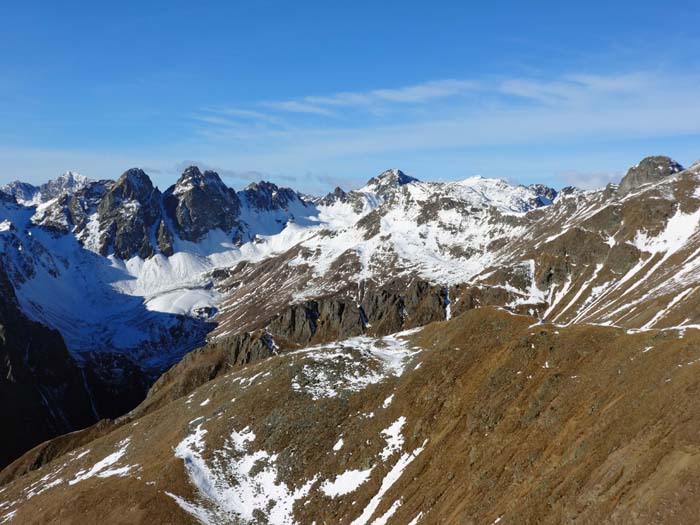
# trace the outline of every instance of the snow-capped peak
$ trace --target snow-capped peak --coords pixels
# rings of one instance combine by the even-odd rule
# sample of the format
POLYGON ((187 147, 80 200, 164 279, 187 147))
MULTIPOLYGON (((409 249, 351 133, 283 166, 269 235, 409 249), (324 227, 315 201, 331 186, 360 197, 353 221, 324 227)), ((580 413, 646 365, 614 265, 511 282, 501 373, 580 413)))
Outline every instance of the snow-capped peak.
POLYGON ((90 181, 88 178, 76 172, 71 171, 67 171, 57 178, 46 183, 40 186, 39 191, 41 202, 45 202, 66 193, 71 194, 87 186, 90 181))
POLYGON ((76 172, 68 171, 56 178, 38 186, 18 181, 14 181, 2 187, 0 191, 13 196, 18 203, 29 206, 40 204, 51 200, 67 193, 71 194, 85 187, 92 181, 76 172))
POLYGON ((89 179, 77 172, 71 171, 70 170, 65 172, 60 176, 56 180, 56 182, 60 182, 67 186, 73 187, 76 186, 83 186, 89 182, 89 179))
POLYGON ((408 184, 412 182, 419 182, 419 180, 406 174, 399 169, 394 168, 392 169, 388 169, 377 176, 372 178, 367 182, 366 187, 373 187, 379 190, 386 188, 394 188, 408 184))

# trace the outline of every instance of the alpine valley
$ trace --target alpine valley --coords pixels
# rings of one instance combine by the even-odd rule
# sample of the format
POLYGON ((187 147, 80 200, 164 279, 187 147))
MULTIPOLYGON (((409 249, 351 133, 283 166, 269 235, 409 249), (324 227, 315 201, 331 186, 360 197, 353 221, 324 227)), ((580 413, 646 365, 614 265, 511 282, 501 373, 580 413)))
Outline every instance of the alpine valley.
POLYGON ((314 197, 262 181, 235 192, 214 172, 188 167, 174 185, 161 192, 142 169, 131 168, 115 180, 92 180, 71 172, 38 187, 17 181, 0 188, 0 383, 4 421, 0 451, 0 523, 144 523, 391 525, 534 523, 697 523, 700 503, 700 162, 685 168, 666 156, 653 156, 630 168, 619 184, 595 190, 514 185, 503 180, 474 177, 454 182, 423 182, 396 169, 383 172, 358 189, 314 197))

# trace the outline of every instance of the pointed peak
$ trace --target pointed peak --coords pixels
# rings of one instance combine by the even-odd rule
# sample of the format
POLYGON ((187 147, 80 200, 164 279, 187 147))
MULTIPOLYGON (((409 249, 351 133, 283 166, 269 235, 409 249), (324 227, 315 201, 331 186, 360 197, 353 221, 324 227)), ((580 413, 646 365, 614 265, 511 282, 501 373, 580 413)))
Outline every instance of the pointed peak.
POLYGON ((124 187, 129 188, 130 192, 141 193, 145 191, 149 192, 155 189, 150 178, 141 168, 131 168, 123 173, 119 178, 112 190, 114 190, 120 187, 124 187))
POLYGON ((66 183, 73 184, 85 184, 91 180, 77 172, 71 171, 70 170, 65 172, 56 179, 62 181, 66 183))
POLYGON ((233 192, 222 180, 216 171, 206 170, 203 173, 198 166, 193 165, 186 168, 173 186, 172 186, 165 192, 174 195, 180 195, 188 193, 195 189, 208 194, 214 193, 224 194, 233 192))
POLYGON ((122 173, 117 182, 124 181, 132 181, 141 180, 145 181, 146 179, 150 180, 147 174, 140 168, 133 167, 129 169, 122 173))
POLYGON ((201 188, 208 185, 224 186, 224 184, 217 172, 210 170, 205 170, 203 173, 197 166, 193 165, 185 169, 175 185, 179 187, 195 185, 201 188))
POLYGON ((329 206, 337 202, 346 202, 348 197, 347 194, 341 187, 337 186, 333 191, 328 193, 324 197, 316 199, 313 201, 320 204, 329 206))
POLYGON ((280 189, 276 184, 265 180, 262 180, 257 182, 253 182, 247 185, 243 190, 250 191, 276 191, 280 189))
POLYGON ((633 170, 644 169, 654 169, 660 172, 667 172, 671 174, 677 173, 683 170, 683 166, 670 157, 662 155, 647 156, 636 165, 628 170, 628 173, 633 170))
POLYGON ((420 182, 419 180, 406 174, 398 168, 392 168, 381 173, 375 177, 373 177, 367 181, 367 186, 375 186, 378 190, 382 190, 390 188, 398 188, 399 186, 403 186, 412 182, 420 182))
POLYGON ((187 177, 198 177, 202 175, 201 171, 198 166, 194 165, 190 165, 184 170, 180 178, 181 179, 187 177))
POLYGON ((379 185, 384 187, 391 186, 398 187, 413 182, 418 182, 418 179, 411 177, 399 169, 393 168, 384 171, 379 175, 369 180, 367 184, 370 185, 379 185))

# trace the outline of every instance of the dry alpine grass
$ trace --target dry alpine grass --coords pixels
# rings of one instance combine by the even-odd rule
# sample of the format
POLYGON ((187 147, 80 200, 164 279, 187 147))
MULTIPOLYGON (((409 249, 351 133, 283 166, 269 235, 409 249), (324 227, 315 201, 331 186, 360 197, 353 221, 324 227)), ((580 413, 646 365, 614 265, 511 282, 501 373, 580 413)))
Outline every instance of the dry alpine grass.
POLYGON ((434 323, 401 338, 337 344, 273 357, 208 381, 193 392, 94 439, 7 484, 0 493, 0 518, 13 523, 257 523, 348 524, 637 523, 696 523, 700 510, 700 330, 627 332, 621 329, 587 325, 564 327, 536 324, 532 318, 492 309, 476 309, 446 322, 434 323), (357 473, 353 481, 338 476, 357 473))

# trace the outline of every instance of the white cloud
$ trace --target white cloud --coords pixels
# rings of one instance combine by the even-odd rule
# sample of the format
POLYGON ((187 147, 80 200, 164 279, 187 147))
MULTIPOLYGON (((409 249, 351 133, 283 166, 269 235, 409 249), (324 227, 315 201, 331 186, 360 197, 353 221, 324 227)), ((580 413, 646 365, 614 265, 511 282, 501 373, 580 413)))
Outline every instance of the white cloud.
POLYGON ((326 96, 308 96, 298 99, 262 102, 261 106, 272 109, 295 113, 305 113, 329 116, 338 116, 331 108, 361 108, 370 109, 375 106, 386 104, 420 104, 439 99, 457 96, 480 89, 479 83, 471 80, 444 79, 392 89, 379 89, 362 92, 341 92, 326 96))
POLYGON ((291 101, 262 102, 261 105, 268 108, 283 111, 295 113, 302 113, 329 116, 334 116, 334 113, 330 110, 319 105, 303 101, 289 100, 291 101))
MULTIPOLYGON (((437 179, 471 174, 474 168, 484 175, 521 177, 519 167, 526 165, 529 181, 547 179, 551 184, 597 187, 619 179, 626 165, 639 161, 638 155, 664 153, 655 145, 700 135, 700 106, 697 95, 700 76, 691 73, 645 72, 617 74, 576 73, 547 78, 522 77, 439 80, 397 88, 307 96, 285 102, 253 101, 246 105, 204 107, 186 116, 192 133, 178 142, 152 147, 135 145, 129 150, 113 152, 24 149, 0 149, 6 169, 6 178, 20 176, 41 181, 66 169, 79 169, 89 176, 114 177, 132 165, 146 165, 161 170, 160 180, 179 175, 172 168, 179 158, 203 159, 239 181, 254 169, 278 177, 298 177, 305 191, 327 191, 329 182, 303 175, 312 172, 342 183, 342 177, 363 181, 385 166, 422 166, 420 177, 437 179), (623 152, 624 144, 633 142, 638 145, 623 152), (469 160, 479 158, 478 167, 469 166, 469 160)), ((699 153, 685 150, 689 156, 697 157, 699 153)))
MULTIPOLYGON (((367 119, 352 111, 320 125, 315 121, 306 123, 303 118, 290 121, 288 129, 270 128, 248 129, 251 138, 256 138, 265 154, 288 159, 301 158, 313 166, 314 160, 331 157, 463 148, 522 146, 533 144, 557 146, 568 141, 621 140, 700 133, 700 107, 696 94, 700 79, 693 76, 652 75, 648 72, 620 75, 570 75, 551 80, 513 79, 490 81, 493 89, 487 89, 488 81, 438 81, 394 90, 376 90, 363 93, 341 93, 327 97, 306 97, 307 102, 289 102, 280 107, 321 114, 329 106, 369 104, 382 100, 413 106, 426 106, 426 110, 387 115, 378 121, 367 119), (478 103, 458 98, 446 104, 432 105, 429 99, 476 89, 485 90, 478 103)), ((233 132, 222 127, 206 130, 208 139, 224 142, 245 139, 237 129, 233 132)))
POLYGON ((548 105, 590 103, 597 99, 625 95, 638 95, 652 88, 659 82, 655 76, 647 73, 632 73, 630 74, 604 75, 582 74, 570 74, 554 80, 543 80, 516 78, 503 80, 497 88, 500 93, 526 99, 531 99, 548 105))

